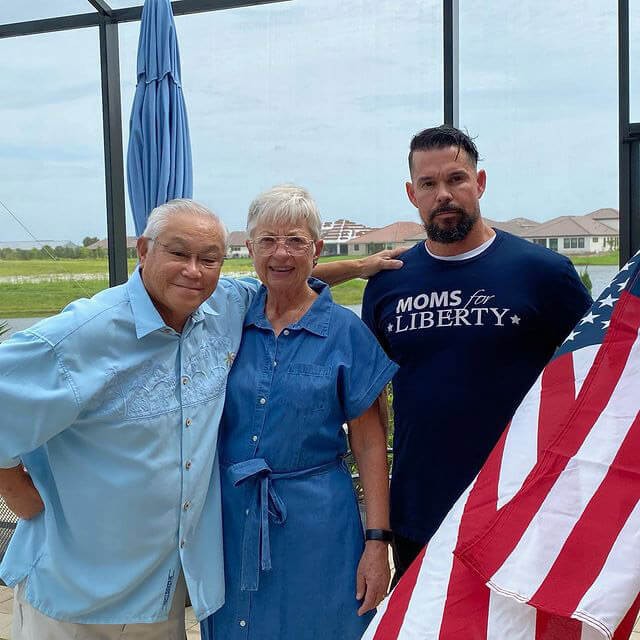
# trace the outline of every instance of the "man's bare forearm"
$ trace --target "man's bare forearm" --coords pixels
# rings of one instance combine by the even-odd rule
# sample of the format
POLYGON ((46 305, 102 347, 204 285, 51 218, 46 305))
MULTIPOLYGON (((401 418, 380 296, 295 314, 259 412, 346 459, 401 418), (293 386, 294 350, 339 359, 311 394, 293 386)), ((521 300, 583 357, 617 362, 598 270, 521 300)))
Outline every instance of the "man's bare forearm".
POLYGON ((0 494, 11 511, 16 514, 19 518, 28 519, 33 517, 42 511, 44 507, 41 497, 34 485, 29 474, 24 471, 22 465, 7 469, 0 469, 0 494))
POLYGON ((355 278, 367 278, 374 275, 382 270, 402 268, 403 264, 401 260, 397 259, 406 249, 401 249, 385 250, 367 257, 325 262, 317 265, 312 272, 313 276, 333 286, 355 278))
POLYGON ((352 259, 348 260, 341 260, 330 262, 319 263, 313 270, 313 276, 333 286, 361 276, 362 270, 362 261, 359 259, 352 259))

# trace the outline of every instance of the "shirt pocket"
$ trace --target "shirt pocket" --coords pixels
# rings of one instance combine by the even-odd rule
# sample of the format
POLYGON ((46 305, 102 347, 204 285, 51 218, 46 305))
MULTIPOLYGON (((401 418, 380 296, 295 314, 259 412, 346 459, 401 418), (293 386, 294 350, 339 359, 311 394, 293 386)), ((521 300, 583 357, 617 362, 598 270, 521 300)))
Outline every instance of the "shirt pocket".
POLYGON ((325 410, 329 403, 329 395, 335 386, 332 380, 332 367, 330 366, 299 362, 290 364, 287 370, 287 403, 296 409, 298 413, 308 414, 325 410))

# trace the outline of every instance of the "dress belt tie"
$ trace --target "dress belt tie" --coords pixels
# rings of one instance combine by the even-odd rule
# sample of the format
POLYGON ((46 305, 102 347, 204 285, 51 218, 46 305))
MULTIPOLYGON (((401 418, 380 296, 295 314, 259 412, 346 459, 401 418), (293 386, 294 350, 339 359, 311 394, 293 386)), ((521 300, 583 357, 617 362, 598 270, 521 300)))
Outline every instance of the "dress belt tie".
POLYGON ((231 477, 235 487, 249 480, 256 480, 256 490, 252 494, 244 530, 242 552, 241 587, 242 591, 258 591, 260 569, 269 571, 272 567, 269 532, 269 520, 282 525, 287 519, 287 507, 274 488, 272 481, 297 478, 315 475, 341 465, 343 459, 338 459, 325 464, 291 472, 273 472, 264 458, 254 458, 227 466, 225 470, 231 477))

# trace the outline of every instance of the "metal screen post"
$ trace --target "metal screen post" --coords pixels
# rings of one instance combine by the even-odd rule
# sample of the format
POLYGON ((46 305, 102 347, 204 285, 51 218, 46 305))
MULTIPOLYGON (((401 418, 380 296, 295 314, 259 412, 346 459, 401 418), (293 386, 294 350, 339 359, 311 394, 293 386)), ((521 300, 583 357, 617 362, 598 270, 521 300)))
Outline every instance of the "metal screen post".
POLYGON ((618 31, 619 127, 619 210, 620 266, 624 265, 640 248, 640 123, 630 123, 629 57, 630 41, 629 18, 629 0, 618 0, 618 31))
POLYGON ((459 122, 459 0, 443 0, 443 79, 444 101, 444 123, 457 127, 459 122))
POLYGON ((118 23, 110 23, 106 19, 99 25, 104 145, 108 251, 109 269, 109 282, 111 286, 125 282, 128 278, 126 236, 125 199, 120 83, 118 37, 118 23))

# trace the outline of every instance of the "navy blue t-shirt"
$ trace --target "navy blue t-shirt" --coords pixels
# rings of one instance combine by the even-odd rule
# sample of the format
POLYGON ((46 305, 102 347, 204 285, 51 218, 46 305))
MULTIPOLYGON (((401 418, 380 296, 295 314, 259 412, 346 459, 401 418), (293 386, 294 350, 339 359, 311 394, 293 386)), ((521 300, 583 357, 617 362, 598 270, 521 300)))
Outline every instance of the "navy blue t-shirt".
POLYGON ((494 241, 480 255, 460 261, 443 261, 429 255, 422 241, 402 255, 403 269, 381 272, 370 280, 365 290, 362 316, 389 355, 401 367, 393 380, 395 425, 393 471, 391 485, 391 523, 395 533, 426 544, 462 492, 472 482, 524 396, 554 352, 592 303, 571 262, 565 257, 497 229, 494 241))

